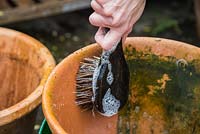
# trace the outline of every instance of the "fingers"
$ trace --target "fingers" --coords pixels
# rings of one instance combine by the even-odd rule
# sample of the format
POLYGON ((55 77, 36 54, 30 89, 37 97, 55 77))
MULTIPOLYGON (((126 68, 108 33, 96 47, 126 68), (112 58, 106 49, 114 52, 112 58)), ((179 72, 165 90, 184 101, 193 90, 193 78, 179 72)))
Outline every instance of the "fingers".
POLYGON ((100 27, 96 33, 95 38, 96 42, 101 45, 103 41, 105 34, 102 27, 100 27))
POLYGON ((95 9, 95 12, 103 16, 106 16, 111 17, 113 13, 115 8, 111 6, 110 7, 106 7, 106 8, 100 4, 95 0, 92 0, 91 5, 91 6, 93 9, 94 11, 95 9))
POLYGON ((103 11, 105 16, 108 16, 113 17, 113 15, 116 11, 117 13, 118 6, 112 3, 113 2, 109 2, 103 5, 103 11))
POLYGON ((128 31, 123 35, 122 42, 124 44, 127 37, 128 37, 129 33, 131 33, 132 29, 131 27, 129 30, 128 28, 128 31))
POLYGON ((94 12, 91 16, 90 14, 89 20, 92 25, 100 27, 110 27, 110 25, 112 22, 112 18, 110 17, 103 16, 94 12))
POLYGON ((97 43, 101 45, 103 49, 108 50, 114 45, 119 42, 122 37, 123 42, 125 42, 125 40, 128 35, 132 30, 133 25, 134 25, 141 16, 145 6, 146 0, 92 0, 91 5, 92 7, 95 11, 89 18, 90 23, 95 26, 100 27, 95 36, 95 39, 97 43), (107 27, 111 30, 107 33, 104 32, 104 28, 102 27, 107 27))
POLYGON ((91 5, 91 6, 95 11, 95 12, 99 13, 103 11, 103 7, 98 3, 97 4, 96 0, 92 0, 91 5))
POLYGON ((116 13, 113 17, 112 26, 117 27, 125 23, 126 23, 127 19, 127 14, 125 10, 120 10, 122 11, 117 11, 121 13, 116 13))
POLYGON ((110 0, 96 0, 96 2, 102 5, 108 2, 110 0))
POLYGON ((103 28, 99 28, 99 29, 96 34, 95 37, 96 42, 101 45, 101 46, 104 50, 108 50, 112 48, 113 46, 114 45, 115 45, 121 40, 122 34, 119 32, 112 29, 106 33, 105 33, 103 28))

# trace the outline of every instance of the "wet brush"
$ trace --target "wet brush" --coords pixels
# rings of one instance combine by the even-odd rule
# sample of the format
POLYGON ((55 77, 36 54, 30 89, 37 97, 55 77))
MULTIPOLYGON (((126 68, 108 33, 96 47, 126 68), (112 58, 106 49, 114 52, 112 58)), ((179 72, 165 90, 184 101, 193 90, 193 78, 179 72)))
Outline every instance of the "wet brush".
MULTIPOLYGON (((77 79, 76 88, 76 104, 80 106, 82 109, 86 110, 90 110, 92 109, 99 112, 101 114, 108 117, 118 113, 118 112, 126 103, 128 99, 129 89, 129 71, 128 66, 125 59, 122 46, 122 41, 121 41, 116 44, 109 50, 103 50, 103 51, 100 57, 95 56, 88 58, 84 58, 82 62, 80 64, 79 70, 77 74, 76 81, 77 79)), ((110 29, 106 29, 106 33, 108 30, 110 29)))

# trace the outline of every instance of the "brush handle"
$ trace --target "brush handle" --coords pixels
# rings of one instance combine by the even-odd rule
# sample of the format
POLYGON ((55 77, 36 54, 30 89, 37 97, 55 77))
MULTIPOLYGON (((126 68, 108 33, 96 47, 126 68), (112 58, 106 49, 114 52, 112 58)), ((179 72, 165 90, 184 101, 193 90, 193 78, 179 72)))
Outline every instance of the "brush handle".
POLYGON ((106 28, 108 27, 104 28, 104 32, 107 33, 110 31, 110 28, 106 28))
MULTIPOLYGON (((109 50, 104 50, 102 53, 99 63, 94 72, 93 77, 92 86, 93 84, 93 96, 94 94, 93 101, 94 105, 98 112, 105 116, 111 116, 118 113, 118 110, 122 108, 125 105, 128 98, 129 86, 129 70, 126 62, 125 59, 122 46, 122 40, 116 44, 109 50)), ((109 28, 105 28, 105 34, 110 30, 109 28)))

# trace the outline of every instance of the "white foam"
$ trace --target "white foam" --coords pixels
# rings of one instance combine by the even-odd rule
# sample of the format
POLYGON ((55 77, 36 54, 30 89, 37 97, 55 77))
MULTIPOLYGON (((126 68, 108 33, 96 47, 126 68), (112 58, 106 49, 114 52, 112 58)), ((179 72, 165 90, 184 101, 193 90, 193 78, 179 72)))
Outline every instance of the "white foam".
POLYGON ((99 69, 101 68, 98 67, 99 61, 97 61, 96 65, 97 65, 95 69, 93 74, 92 85, 93 94, 92 101, 93 103, 95 101, 96 91, 98 89, 97 84, 97 80, 100 72, 99 69))
POLYGON ((188 62, 184 59, 180 59, 176 61, 177 68, 178 67, 184 67, 188 66, 188 62))
POLYGON ((113 75, 114 74, 110 71, 107 76, 107 82, 110 86, 111 85, 114 79, 113 75))
MULTIPOLYGON (((92 82, 92 87, 93 93, 92 102, 94 102, 95 101, 96 91, 99 87, 97 87, 97 81, 98 77, 100 74, 100 70, 104 64, 107 64, 108 68, 108 72, 109 71, 107 75, 107 79, 106 80, 109 85, 111 85, 114 79, 114 77, 112 71, 112 66, 110 61, 109 60, 111 53, 113 53, 115 50, 119 42, 116 42, 118 43, 114 45, 111 49, 107 51, 103 51, 101 57, 101 64, 99 64, 99 60, 96 64, 97 65, 95 69, 94 70, 92 82)), ((112 110, 109 111, 110 107, 110 103, 104 103, 104 107, 107 108, 104 110, 106 110, 105 116, 111 116, 116 113, 112 112, 112 110), (107 111, 106 109, 107 109, 109 110, 107 111)), ((106 101, 107 100, 109 100, 109 96, 110 98, 111 96, 110 101, 113 100, 114 95, 113 97, 111 94, 107 95, 106 101)), ((117 111, 116 112, 119 110, 117 108, 117 111)), ((111 90, 110 88, 109 91, 111 90)), ((108 90, 107 92, 109 93, 108 90)), ((104 97, 105 98, 106 94, 104 97)), ((120 104, 119 105, 120 107, 120 104)))
POLYGON ((108 116, 109 117, 114 115, 117 114, 118 110, 120 106, 120 101, 115 98, 111 93, 111 89, 109 88, 103 98, 102 103, 104 113, 103 114, 104 116, 108 116))

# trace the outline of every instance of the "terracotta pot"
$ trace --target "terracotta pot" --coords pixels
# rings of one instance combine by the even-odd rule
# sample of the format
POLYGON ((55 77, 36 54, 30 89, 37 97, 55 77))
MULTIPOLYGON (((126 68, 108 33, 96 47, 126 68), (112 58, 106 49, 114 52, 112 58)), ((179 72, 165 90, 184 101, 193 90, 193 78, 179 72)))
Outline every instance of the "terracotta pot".
POLYGON ((23 7, 24 5, 24 7, 29 6, 34 4, 34 2, 30 0, 19 0, 19 2, 17 3, 19 7, 23 7))
MULTIPOLYGON (((42 102, 43 102, 43 111, 51 130, 55 134, 67 134, 65 133, 74 134, 113 134, 117 133, 117 129, 118 115, 114 116, 110 118, 104 117, 96 113, 94 118, 91 111, 83 112, 75 103, 75 96, 74 92, 76 89, 76 79, 75 81, 77 70, 79 69, 79 65, 80 61, 82 61, 84 57, 90 57, 101 53, 101 48, 97 44, 93 44, 77 51, 70 55, 61 62, 53 71, 48 79, 44 90, 42 102)), ((157 38, 137 37, 135 38, 128 38, 124 46, 125 48, 132 49, 134 48, 138 51, 146 52, 147 48, 152 53, 159 56, 173 56, 179 59, 183 58, 188 61, 200 58, 200 49, 185 43, 164 39, 157 38)), ((144 123, 141 123, 140 130, 140 134, 150 134, 151 130, 146 129, 144 123)), ((155 131, 156 134, 162 133, 160 131, 155 131)), ((148 122, 146 125, 148 126, 148 122)), ((156 124, 153 125, 156 126, 156 124)))
POLYGON ((44 85, 51 71, 55 66, 55 62, 51 54, 46 47, 36 40, 27 35, 16 31, 3 28, 0 28, 0 77, 0 124, 0 134, 31 134, 33 131, 34 123, 37 111, 35 110, 41 102, 41 97, 44 85))

